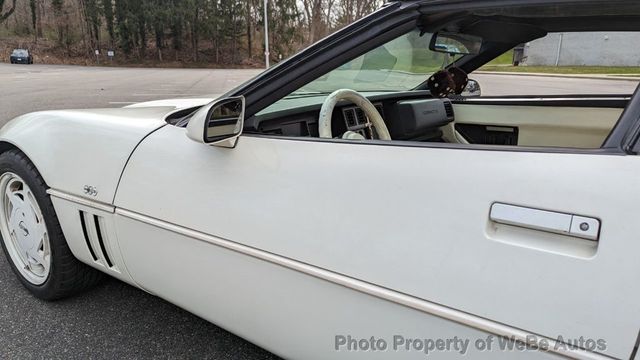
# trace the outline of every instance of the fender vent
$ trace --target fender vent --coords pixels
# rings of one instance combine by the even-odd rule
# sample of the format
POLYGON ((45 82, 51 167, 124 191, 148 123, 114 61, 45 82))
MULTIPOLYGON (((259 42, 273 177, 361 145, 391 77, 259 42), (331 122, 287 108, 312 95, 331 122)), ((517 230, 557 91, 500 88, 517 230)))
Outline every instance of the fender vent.
POLYGON ((106 246, 105 246, 107 238, 103 230, 104 226, 101 225, 105 219, 97 215, 90 214, 81 210, 79 214, 84 237, 89 251, 94 261, 98 263, 101 263, 109 268, 114 268, 114 266, 106 246))
POLYGON ((84 237, 87 244, 87 246, 92 257, 94 261, 98 262, 98 258, 91 244, 89 235, 88 234, 87 227, 85 219, 85 213, 82 211, 80 211, 80 219, 84 237))

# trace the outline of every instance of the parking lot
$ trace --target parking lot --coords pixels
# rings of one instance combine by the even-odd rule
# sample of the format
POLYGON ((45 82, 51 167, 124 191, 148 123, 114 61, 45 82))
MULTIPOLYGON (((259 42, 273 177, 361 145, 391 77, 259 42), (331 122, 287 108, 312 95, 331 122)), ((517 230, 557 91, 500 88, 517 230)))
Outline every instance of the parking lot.
MULTIPOLYGON (((224 93, 258 74, 263 70, 191 69, 158 69, 91 67, 36 65, 28 66, 0 63, 0 126, 16 116, 33 111, 74 108, 119 107, 137 102, 180 97, 210 96, 224 93)), ((479 80, 484 95, 533 94, 531 95, 578 94, 590 93, 605 94, 631 94, 637 85, 636 81, 621 81, 593 78, 571 78, 484 74, 473 74, 472 78, 479 80)))
MULTIPOLYGON (((5 258, 0 256, 0 358, 183 358, 248 359, 268 359, 276 357, 245 341, 158 298, 114 280, 108 280, 91 292, 72 299, 51 303, 36 300, 25 291, 11 271, 5 258)), ((223 93, 258 74, 261 70, 228 70, 101 68, 38 65, 30 66, 14 66, 0 63, 0 126, 19 114, 48 109, 104 107, 118 107, 137 102, 166 98, 210 96, 223 93)), ((552 94, 582 93, 587 92, 616 94, 634 92, 637 82, 596 79, 576 79, 549 77, 481 74, 472 76, 480 81, 485 95, 500 95, 513 93, 552 94)))

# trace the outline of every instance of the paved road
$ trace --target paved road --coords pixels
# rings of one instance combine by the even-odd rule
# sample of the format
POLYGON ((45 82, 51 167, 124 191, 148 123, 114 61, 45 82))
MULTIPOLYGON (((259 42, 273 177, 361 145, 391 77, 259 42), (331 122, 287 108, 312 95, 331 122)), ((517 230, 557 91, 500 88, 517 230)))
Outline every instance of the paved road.
POLYGON ((633 94, 640 81, 639 77, 637 81, 585 78, 550 77, 542 76, 504 74, 502 75, 489 74, 472 74, 471 78, 478 80, 481 85, 483 94, 486 95, 558 95, 581 94, 603 94, 626 95, 633 94))
MULTIPOLYGON (((115 280, 108 280, 96 289, 82 296, 55 303, 47 303, 34 299, 20 285, 11 271, 4 257, 0 255, 0 358, 204 358, 227 359, 269 359, 275 356, 239 338, 168 303, 115 280)), ((202 70, 95 68, 60 66, 15 66, 0 64, 0 125, 15 116, 32 111, 51 109, 122 106, 128 103, 158 99, 222 93, 257 74, 258 70, 202 70)), ((603 80, 474 75, 482 83, 484 94, 559 94, 576 92, 631 93, 636 86, 635 82, 603 80)))

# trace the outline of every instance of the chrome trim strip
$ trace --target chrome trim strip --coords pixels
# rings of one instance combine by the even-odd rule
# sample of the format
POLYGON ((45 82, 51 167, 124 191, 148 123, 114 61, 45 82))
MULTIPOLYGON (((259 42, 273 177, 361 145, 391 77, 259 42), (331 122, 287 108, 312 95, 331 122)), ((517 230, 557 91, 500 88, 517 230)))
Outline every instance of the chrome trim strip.
POLYGON ((528 333, 520 329, 496 322, 405 294, 337 273, 262 250, 210 235, 124 209, 116 208, 116 214, 140 222, 185 236, 289 269, 387 301, 464 325, 502 337, 513 338, 526 344, 527 336, 535 335, 540 339, 547 339, 549 346, 549 351, 572 359, 611 359, 607 356, 578 349, 571 349, 567 346, 555 346, 559 343, 555 340, 534 334, 528 333))
POLYGON ((48 189, 46 193, 51 196, 72 202, 95 209, 110 213, 115 213, 115 207, 111 205, 93 200, 88 199, 57 190, 53 189, 48 189))

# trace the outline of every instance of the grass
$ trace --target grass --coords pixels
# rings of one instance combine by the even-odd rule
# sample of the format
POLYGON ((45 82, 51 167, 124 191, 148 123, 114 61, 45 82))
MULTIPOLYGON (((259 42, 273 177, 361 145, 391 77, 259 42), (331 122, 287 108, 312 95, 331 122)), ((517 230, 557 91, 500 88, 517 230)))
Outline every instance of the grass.
POLYGON ((495 66, 512 65, 513 57, 513 50, 510 50, 487 64, 489 66, 495 66))
POLYGON ((612 75, 630 75, 640 76, 640 67, 623 67, 601 66, 561 66, 557 67, 551 66, 520 66, 516 67, 512 66, 494 65, 490 63, 490 64, 484 66, 479 70, 484 71, 513 72, 540 73, 559 74, 589 74, 612 75))
POLYGON ((484 71, 509 72, 537 73, 560 74, 584 74, 617 75, 640 76, 640 67, 626 67, 604 66, 561 66, 557 67, 553 66, 520 66, 516 67, 512 66, 513 54, 513 49, 503 54, 484 66, 479 70, 484 71))

